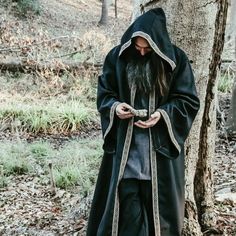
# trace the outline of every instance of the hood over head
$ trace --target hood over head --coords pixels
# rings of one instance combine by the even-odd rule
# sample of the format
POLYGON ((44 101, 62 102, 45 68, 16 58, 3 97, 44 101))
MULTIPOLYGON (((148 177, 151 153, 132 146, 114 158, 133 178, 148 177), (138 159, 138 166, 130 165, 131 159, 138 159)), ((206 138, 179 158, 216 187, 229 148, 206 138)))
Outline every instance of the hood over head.
POLYGON ((164 11, 160 8, 156 8, 150 10, 137 18, 129 27, 124 34, 121 39, 121 48, 119 54, 120 55, 131 45, 132 39, 139 36, 145 38, 154 51, 156 53, 171 66, 173 71, 176 66, 176 62, 173 45, 172 44, 169 37, 166 26, 166 19, 164 11))

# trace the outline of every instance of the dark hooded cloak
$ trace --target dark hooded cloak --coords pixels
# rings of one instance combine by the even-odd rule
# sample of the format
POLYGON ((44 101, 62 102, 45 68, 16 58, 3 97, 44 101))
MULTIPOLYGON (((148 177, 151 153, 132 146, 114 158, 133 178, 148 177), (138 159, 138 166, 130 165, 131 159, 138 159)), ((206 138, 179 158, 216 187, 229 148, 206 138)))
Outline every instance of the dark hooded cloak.
POLYGON ((123 175, 128 156, 133 129, 133 118, 129 119, 121 120, 115 115, 115 108, 120 102, 124 102, 133 106, 136 90, 129 87, 125 72, 127 62, 123 56, 128 48, 132 46, 132 39, 138 36, 145 38, 154 51, 165 63, 169 69, 166 72, 169 88, 168 92, 162 96, 155 90, 150 94, 149 107, 149 116, 157 110, 161 113, 162 117, 154 127, 149 128, 150 142, 150 154, 153 208, 155 236, 180 236, 182 230, 184 215, 184 187, 185 183, 184 176, 184 143, 189 133, 193 121, 199 108, 199 100, 197 96, 192 70, 188 58, 182 50, 172 44, 167 33, 165 15, 162 9, 158 8, 149 11, 138 18, 127 30, 124 34, 119 45, 112 49, 108 54, 105 60, 102 74, 99 78, 98 83, 97 106, 101 116, 101 122, 104 141, 104 154, 96 186, 87 229, 87 236, 118 236, 119 209, 118 186, 123 175))

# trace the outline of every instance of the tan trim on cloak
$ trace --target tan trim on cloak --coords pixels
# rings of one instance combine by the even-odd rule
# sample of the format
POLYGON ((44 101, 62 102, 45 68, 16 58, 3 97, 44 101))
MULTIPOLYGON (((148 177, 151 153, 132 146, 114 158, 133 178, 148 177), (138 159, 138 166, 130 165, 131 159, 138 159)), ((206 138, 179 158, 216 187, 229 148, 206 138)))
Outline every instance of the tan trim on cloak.
POLYGON ((110 122, 107 129, 106 130, 104 136, 104 140, 105 138, 110 131, 112 127, 114 119, 115 111, 116 108, 119 103, 120 105, 120 102, 117 102, 113 103, 113 104, 110 110, 110 122))
POLYGON ((170 137, 172 142, 180 154, 181 151, 181 148, 178 143, 174 135, 172 127, 169 116, 168 115, 166 111, 162 109, 157 109, 157 112, 158 110, 161 114, 167 126, 167 127, 169 134, 170 137))
MULTIPOLYGON (((129 151, 132 138, 134 118, 132 118, 129 123, 128 126, 122 155, 120 167, 117 184, 116 188, 114 208, 112 228, 112 236, 118 236, 119 216, 119 202, 118 187, 121 180, 123 176, 125 168, 128 158, 129 151)), ((159 207, 158 200, 158 185, 157 170, 156 153, 153 147, 151 134, 151 130, 149 128, 150 150, 151 173, 152 185, 152 190, 153 210, 154 222, 155 232, 155 236, 161 236, 160 231, 159 207)), ((155 110, 155 90, 154 88, 154 92, 150 94, 149 99, 149 115, 153 113, 155 110)), ((134 102, 136 90, 136 86, 132 86, 131 91, 131 104, 132 108, 134 106, 134 102)))
MULTIPOLYGON (((152 137, 151 130, 150 128, 149 130, 150 150, 150 155, 151 171, 152 187, 152 191, 153 211, 153 215, 155 232, 155 236, 159 236, 161 235, 160 228, 159 206, 158 186, 158 181, 157 164, 157 160, 156 151, 154 150, 152 137)), ((154 91, 150 94, 149 105, 149 112, 150 112, 149 116, 155 112, 155 88, 154 91)))
POLYGON ((137 31, 133 33, 130 40, 129 40, 125 43, 122 46, 119 53, 119 57, 123 52, 123 51, 131 45, 131 39, 138 36, 145 38, 148 42, 149 44, 156 53, 162 58, 169 63, 172 69, 172 72, 175 69, 176 65, 174 61, 172 60, 162 52, 161 51, 159 48, 149 35, 141 31, 137 31))
MULTIPOLYGON (((125 168, 128 158, 129 151, 132 137, 133 129, 134 117, 132 117, 129 122, 123 149, 120 167, 117 184, 116 188, 114 208, 113 218, 112 229, 112 236, 116 236, 118 235, 119 217, 119 203, 118 188, 120 181, 122 178, 125 168)), ((132 85, 131 90, 131 105, 133 108, 134 104, 134 100, 136 91, 136 86, 134 85, 132 85)))

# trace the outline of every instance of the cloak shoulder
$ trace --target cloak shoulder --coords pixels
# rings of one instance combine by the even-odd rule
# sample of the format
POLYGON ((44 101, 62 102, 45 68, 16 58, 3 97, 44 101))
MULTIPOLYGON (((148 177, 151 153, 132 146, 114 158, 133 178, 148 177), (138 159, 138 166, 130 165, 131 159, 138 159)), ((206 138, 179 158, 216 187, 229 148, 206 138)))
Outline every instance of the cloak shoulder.
POLYGON ((157 109, 161 114, 162 118, 153 129, 152 133, 154 141, 154 146, 157 152, 171 159, 175 159, 179 156, 182 149, 185 141, 188 135, 195 117, 199 108, 199 101, 196 90, 194 78, 191 66, 189 61, 185 53, 180 49, 174 46, 177 62, 175 70, 173 72, 171 81, 169 94, 166 102, 157 109))
POLYGON ((104 141, 103 149, 107 152, 110 153, 114 152, 114 147, 116 142, 115 135, 111 135, 115 129, 117 117, 116 118, 115 112, 116 106, 120 103, 118 99, 118 93, 119 95, 116 73, 116 63, 118 58, 119 50, 119 45, 110 51, 107 55, 104 62, 102 75, 98 77, 97 100, 97 107, 100 114, 102 130, 104 141), (109 142, 105 141, 109 139, 109 142))

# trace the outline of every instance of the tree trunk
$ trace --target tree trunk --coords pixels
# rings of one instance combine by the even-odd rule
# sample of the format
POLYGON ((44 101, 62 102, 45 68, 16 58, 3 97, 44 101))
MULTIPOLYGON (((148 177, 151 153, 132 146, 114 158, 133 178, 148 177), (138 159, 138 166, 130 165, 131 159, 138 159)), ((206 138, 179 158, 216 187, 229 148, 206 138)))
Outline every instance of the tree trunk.
POLYGON ((109 0, 103 0, 102 3, 102 7, 101 18, 99 22, 99 25, 106 25, 108 22, 108 14, 109 0))
POLYGON ((213 210, 214 204, 212 180, 212 159, 214 158, 215 144, 216 116, 216 111, 217 81, 217 75, 219 71, 219 67, 223 50, 224 44, 224 39, 227 15, 228 5, 228 0, 220 0, 218 3, 218 9, 215 24, 214 44, 212 50, 212 56, 211 61, 209 67, 209 78, 206 90, 205 105, 200 134, 200 140, 201 144, 199 147, 199 158, 198 160, 195 178, 195 198, 197 203, 198 209, 198 213, 201 225, 203 230, 209 227, 213 228, 216 224, 215 214, 213 210))
POLYGON ((227 120, 226 124, 226 128, 228 135, 228 136, 236 138, 236 77, 233 79, 235 80, 233 88, 231 101, 229 114, 227 120))
POLYGON ((8 57, 10 58, 2 59, 0 61, 0 65, 1 71, 6 71, 27 73, 31 73, 36 71, 38 72, 42 72, 48 70, 53 73, 58 74, 68 72, 81 72, 88 71, 95 74, 95 75, 98 74, 102 67, 102 64, 97 64, 84 62, 78 63, 66 62, 66 61, 58 63, 40 63, 36 61, 23 62, 25 61, 18 59, 20 58, 16 58, 8 57))
MULTIPOLYGON (((226 130, 229 137, 235 137, 236 139, 236 74, 234 74, 234 84, 232 90, 232 94, 230 107, 229 112, 227 119, 226 126, 226 130)), ((235 57, 234 66, 234 72, 236 72, 236 35, 235 37, 235 50, 234 59, 235 57)))
POLYGON ((118 18, 118 13, 117 4, 117 0, 115 0, 115 18, 118 18))
MULTIPOLYGON (((208 226, 214 225, 214 214, 212 218, 213 195, 212 188, 211 165, 211 161, 214 156, 214 145, 215 131, 215 98, 213 90, 215 87, 216 65, 218 65, 218 58, 221 54, 221 50, 217 50, 217 60, 215 57, 215 51, 212 52, 213 45, 215 40, 214 34, 215 26, 214 28, 217 10, 217 2, 214 1, 194 0, 185 1, 181 0, 171 1, 172 0, 140 1, 135 0, 134 13, 138 12, 139 5, 144 6, 144 10, 155 7, 162 7, 166 13, 168 30, 173 43, 183 49, 187 54, 190 60, 193 61, 192 66, 194 70, 198 92, 201 104, 201 108, 192 128, 191 133, 186 143, 186 191, 185 224, 184 235, 195 236, 202 235, 202 214, 207 220, 208 226), (203 123, 202 122, 207 116, 206 112, 210 112, 207 117, 211 119, 204 122, 204 126, 207 130, 207 134, 201 133, 202 141, 200 138, 200 131, 203 123), (200 177, 200 183, 194 185, 195 172, 197 181, 200 167, 204 167, 200 177), (203 149, 207 155, 203 157, 199 153, 202 142, 206 144, 203 149), (200 196, 197 192, 196 185, 201 186, 203 196, 200 196), (206 94, 211 93, 210 100, 205 103, 206 94), (156 2, 150 6, 148 2, 156 2), (210 61, 215 61, 211 63, 211 68, 209 68, 210 61), (195 194, 198 198, 196 203, 195 194), (206 181, 203 186, 203 181, 206 181), (213 81, 208 83, 211 79, 213 81), (211 210, 206 212, 207 209, 211 210)), ((221 24, 225 24, 220 20, 216 25, 221 24)), ((219 5, 223 4, 222 0, 218 2, 219 5)), ((224 28, 221 28, 223 34, 224 28)))
POLYGON ((133 7, 132 18, 132 22, 141 14, 145 12, 146 9, 151 6, 151 8, 155 4, 161 1, 159 0, 133 0, 133 7))
POLYGON ((235 0, 231 0, 230 13, 229 23, 229 27, 228 38, 234 40, 236 36, 236 2, 235 0))
MULTIPOLYGON (((236 76, 235 74, 234 81, 234 85, 232 90, 232 94, 230 107, 229 114, 227 118, 226 127, 227 132, 230 137, 236 137, 236 76)), ((234 72, 236 72, 236 0, 231 0, 231 11, 230 16, 229 29, 228 38, 233 41, 234 47, 234 72)))

